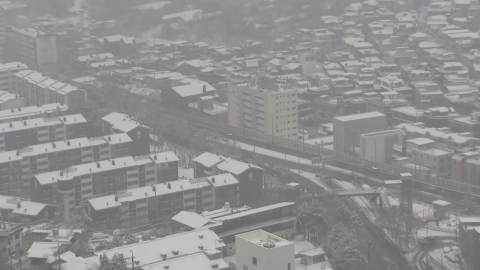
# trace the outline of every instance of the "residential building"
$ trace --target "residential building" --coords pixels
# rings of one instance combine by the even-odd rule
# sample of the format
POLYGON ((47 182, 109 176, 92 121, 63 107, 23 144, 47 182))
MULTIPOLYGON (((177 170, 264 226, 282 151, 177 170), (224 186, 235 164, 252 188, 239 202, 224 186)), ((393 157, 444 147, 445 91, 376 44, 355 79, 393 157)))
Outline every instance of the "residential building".
POLYGON ((17 92, 20 96, 25 98, 30 106, 39 106, 51 103, 57 103, 66 104, 70 109, 82 107, 86 104, 87 98, 86 91, 75 86, 47 77, 43 74, 32 70, 24 70, 15 74, 17 86, 17 92))
POLYGON ((408 105, 408 101, 402 98, 398 97, 398 93, 394 91, 389 92, 379 92, 380 97, 378 99, 374 98, 370 98, 366 99, 366 111, 369 112, 376 111, 385 114, 387 117, 387 121, 390 125, 392 116, 392 109, 408 105))
POLYGON ((176 264, 174 263, 181 259, 196 255, 205 254, 213 261, 207 270, 212 269, 224 269, 224 264, 217 266, 220 268, 213 268, 215 260, 220 260, 223 256, 217 249, 222 249, 225 245, 220 237, 219 237, 212 231, 208 229, 201 229, 197 230, 175 234, 164 237, 129 245, 119 247, 104 251, 95 252, 97 256, 102 255, 112 259, 115 254, 122 254, 125 258, 127 262, 127 267, 131 267, 132 254, 136 263, 135 267, 148 268, 152 265, 160 263, 166 265, 161 268, 151 268, 154 269, 193 269, 204 270, 204 268, 197 268, 196 265, 188 264, 187 267, 174 268, 169 266, 176 264))
POLYGON ((3 223, 8 223, 12 222, 21 223, 31 223, 43 219, 54 220, 54 207, 50 205, 34 202, 24 200, 20 198, 0 195, 0 221, 3 223))
POLYGON ((446 103, 445 102, 444 93, 441 91, 440 86, 432 81, 413 81, 411 83, 413 90, 413 95, 414 105, 419 108, 429 109, 429 107, 442 106, 446 103))
MULTIPOLYGON (((28 68, 24 63, 20 62, 9 62, 11 63, 0 64, 0 90, 6 91, 12 93, 17 93, 16 79, 15 74, 20 71, 25 70, 28 68)), ((1 32, 0 34, 0 47, 1 45, 1 32)), ((0 32, 1 30, 1 18, 0 20, 0 32)))
POLYGON ((465 262, 465 270, 475 270, 480 268, 480 234, 479 230, 480 226, 480 217, 458 217, 457 228, 459 239, 459 245, 462 256, 465 262))
POLYGON ((204 96, 199 98, 197 102, 189 103, 189 111, 193 114, 199 115, 206 118, 219 123, 228 124, 228 106, 214 101, 212 96, 204 96))
POLYGON ((403 107, 394 108, 390 111, 392 111, 391 125, 397 125, 403 123, 414 123, 421 122, 421 115, 422 117, 424 111, 410 106, 407 106, 403 107))
MULTIPOLYGON (((117 193, 128 189, 161 183, 165 182, 162 167, 166 167, 170 168, 178 166, 178 159, 173 152, 164 152, 145 156, 133 157, 124 157, 83 164, 70 167, 64 170, 43 173, 35 175, 31 179, 31 197, 32 201, 52 204, 56 204, 60 217, 68 221, 72 216, 76 208, 79 207, 89 199, 95 197, 104 196, 117 193)), ((171 175, 168 173, 167 178, 171 175)))
POLYGON ((268 232, 288 240, 293 240, 296 234, 296 204, 293 202, 284 202, 257 208, 252 208, 247 206, 237 207, 232 207, 227 203, 221 208, 210 211, 205 211, 200 214, 183 211, 172 217, 172 225, 175 230, 185 229, 192 230, 203 228, 209 228, 219 235, 223 240, 226 245, 223 250, 223 256, 230 256, 235 254, 235 235, 260 229, 268 232))
POLYGON ((392 148, 396 145, 402 144, 402 136, 403 132, 400 130, 387 130, 383 131, 363 134, 360 135, 360 147, 361 149, 360 156, 364 159, 380 163, 390 164, 392 160, 392 156, 393 152, 392 148))
POLYGON ((80 114, 74 114, 51 118, 38 118, 0 124, 0 152, 21 149, 31 145, 67 140, 85 136, 87 127, 87 120, 80 114))
POLYGON ((420 138, 411 139, 406 141, 406 153, 411 163, 416 164, 420 166, 429 168, 430 172, 433 176, 437 176, 445 178, 451 178, 451 161, 454 151, 436 146, 435 141, 427 138, 420 138))
POLYGON ((450 129, 460 133, 467 132, 478 138, 480 137, 480 114, 476 113, 472 113, 470 116, 466 116, 454 118, 450 119, 449 124, 450 129))
POLYGON ((277 236, 261 230, 253 231, 241 234, 235 236, 236 256, 236 262, 237 268, 246 270, 251 269, 263 270, 280 269, 292 270, 295 268, 294 253, 294 244, 284 239, 277 236))
POLYGON ((0 153, 0 166, 1 170, 0 181, 0 194, 16 196, 20 196, 27 199, 30 196, 29 191, 31 177, 38 173, 60 170, 76 165, 126 156, 128 155, 132 140, 125 134, 115 134, 107 136, 94 138, 83 137, 75 139, 60 141, 53 143, 46 143, 35 145, 18 150, 14 150, 0 153))
POLYGON ((35 28, 12 28, 12 42, 15 47, 17 58, 31 67, 35 67, 41 69, 49 69, 55 67, 57 62, 57 44, 55 35, 35 28))
POLYGON ((102 127, 104 134, 119 133, 125 133, 129 135, 132 140, 132 146, 130 149, 130 155, 135 156, 146 155, 150 153, 150 136, 151 128, 140 124, 133 118, 125 114, 113 112, 102 118, 102 127))
POLYGON ((386 115, 378 112, 368 112, 359 114, 335 117, 333 120, 334 138, 334 150, 340 152, 348 152, 360 146, 360 135, 362 134, 383 131, 387 129, 387 119, 386 115))
POLYGON ((285 138, 298 139, 298 98, 296 90, 292 89, 273 90, 257 89, 233 85, 229 85, 228 95, 229 113, 229 125, 250 130, 257 131, 269 135, 273 135, 285 138))
POLYGON ((202 81, 198 81, 183 85, 169 87, 162 89, 161 96, 161 102, 165 107, 182 111, 186 112, 189 108, 188 104, 196 101, 200 98, 206 96, 210 96, 214 95, 217 91, 214 87, 207 83, 202 81))
POLYGON ((14 108, 6 110, 0 110, 0 123, 3 123, 21 121, 36 118, 40 118, 47 117, 45 118, 57 117, 63 114, 65 114, 68 109, 68 106, 57 103, 50 103, 52 104, 47 104, 40 106, 35 106, 18 108, 14 108))
POLYGON ((10 261, 13 256, 20 256, 22 251, 23 238, 22 235, 23 227, 16 223, 3 223, 0 227, 0 253, 6 258, 10 261))
POLYGON ((12 109, 21 108, 26 106, 26 100, 18 95, 19 94, 12 93, 5 91, 0 90, 0 110, 7 110, 12 109))
POLYGON ((168 220, 181 211, 185 211, 201 213, 205 211, 216 209, 217 205, 223 205, 229 201, 236 205, 238 202, 238 182, 231 174, 222 174, 208 177, 189 180, 178 180, 160 184, 135 188, 130 188, 122 192, 111 195, 89 199, 87 203, 89 215, 97 226, 102 226, 107 229, 120 228, 127 226, 140 226, 168 220))
POLYGON ((412 124, 408 123, 400 124, 394 127, 394 128, 403 130, 405 134, 407 139, 422 137, 429 138, 435 141, 438 146, 449 149, 460 153, 464 149, 473 146, 480 146, 480 140, 473 137, 473 134, 467 132, 461 133, 457 133, 453 132, 450 128, 446 127, 440 128, 431 128, 425 127, 425 124, 421 122, 412 124))
POLYGON ((472 185, 480 186, 480 182, 479 178, 480 172, 480 152, 477 150, 473 151, 469 151, 461 153, 456 154, 452 156, 452 169, 451 171, 452 179, 459 182, 466 183, 472 185))
POLYGON ((256 206, 263 193, 264 183, 264 170, 261 168, 252 164, 239 161, 208 152, 206 152, 193 159, 194 167, 194 174, 196 178, 209 176, 224 173, 231 173, 239 182, 239 186, 240 204, 248 203, 250 205, 256 206))

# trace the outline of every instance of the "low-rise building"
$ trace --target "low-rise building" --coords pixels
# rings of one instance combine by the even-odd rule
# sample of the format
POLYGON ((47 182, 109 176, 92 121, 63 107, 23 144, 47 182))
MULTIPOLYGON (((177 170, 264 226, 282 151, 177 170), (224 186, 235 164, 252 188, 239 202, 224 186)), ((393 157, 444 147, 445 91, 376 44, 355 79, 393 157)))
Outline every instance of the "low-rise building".
POLYGON ((26 106, 26 100, 17 94, 5 91, 0 90, 0 110, 7 110, 12 109, 21 108, 26 106))
POLYGON ((153 185, 171 180, 170 170, 167 170, 167 175, 163 174, 163 168, 178 168, 178 159, 173 152, 164 152, 145 156, 133 157, 124 157, 73 166, 64 170, 43 173, 37 174, 31 178, 31 191, 30 193, 32 201, 57 205, 57 212, 62 220, 69 220, 74 214, 76 209, 93 197, 99 197, 117 193, 128 189, 153 185))
POLYGON ((462 133, 467 132, 473 134, 476 138, 480 137, 480 115, 476 113, 473 113, 469 116, 465 116, 461 117, 453 118, 449 120, 449 126, 451 130, 455 130, 457 132, 462 133))
POLYGON ((0 230, 0 253, 6 258, 7 258, 10 262, 13 256, 21 256, 22 247, 23 241, 22 233, 23 227, 16 223, 1 223, 0 230))
POLYGON ((140 124, 136 120, 125 114, 120 113, 116 112, 113 112, 102 118, 102 127, 104 134, 119 133, 125 133, 129 135, 132 140, 132 146, 130 149, 130 155, 135 156, 146 155, 150 153, 150 134, 151 128, 140 124))
POLYGON ((275 235, 269 233, 262 230, 257 230, 241 234, 235 236, 236 248, 236 264, 238 269, 255 269, 260 270, 283 269, 292 270, 295 268, 294 247, 293 243, 275 235))
POLYGON ((219 235, 223 240, 226 246, 224 247, 223 254, 229 256, 235 254, 235 235, 259 229, 263 230, 288 240, 293 240, 296 234, 296 204, 293 202, 284 202, 257 208, 251 208, 247 206, 236 208, 227 204, 221 208, 199 214, 182 211, 172 218, 174 229, 183 229, 194 230, 200 228, 209 228, 219 235))
POLYGON ((6 110, 0 110, 0 123, 14 122, 19 121, 36 118, 42 118, 47 117, 45 118, 57 117, 61 115, 65 114, 68 109, 68 106, 58 103, 53 103, 49 104, 45 104, 41 106, 35 106, 18 108, 14 108, 6 110))
POLYGON ((50 78, 39 72, 31 70, 24 70, 15 74, 17 87, 17 94, 26 99, 28 105, 33 106, 39 106, 51 103, 58 103, 65 104, 70 108, 76 108, 83 107, 87 101, 87 95, 86 91, 75 86, 50 78))
POLYGON ((478 177, 480 174, 480 153, 477 149, 477 151, 469 151, 461 153, 455 154, 452 158, 452 169, 451 171, 452 179, 459 182, 466 183, 472 185, 480 185, 480 181, 478 177))
POLYGON ((33 145, 66 140, 82 137, 86 135, 87 121, 81 114, 75 114, 73 115, 68 115, 52 118, 39 118, 0 124, 0 152, 21 149, 33 145))
POLYGON ((406 141, 406 153, 411 163, 426 167, 430 169, 430 173, 435 176, 446 178, 451 178, 451 159, 454 153, 454 151, 445 148, 441 148, 435 145, 435 141, 427 138, 423 138, 419 138, 411 139, 406 141))
POLYGON ((388 130, 384 131, 362 134, 360 136, 360 149, 361 147, 360 156, 364 159, 376 162, 390 164, 392 160, 393 149, 394 145, 402 144, 402 136, 403 132, 400 130, 388 130))
POLYGON ((459 246, 466 265, 466 270, 474 270, 480 268, 480 229, 480 217, 458 217, 457 227, 459 238, 459 246))
POLYGON ((240 203, 247 203, 251 205, 256 206, 263 193, 264 183, 264 170, 261 168, 252 164, 239 161, 208 152, 205 152, 193 160, 194 164, 194 171, 195 177, 203 177, 223 173, 231 173, 239 182, 240 192, 239 190, 240 198, 240 203))
POLYGON ((15 74, 20 71, 24 70, 28 68, 24 63, 18 62, 9 62, 11 63, 0 64, 0 90, 5 91, 12 93, 17 93, 16 79, 15 74))
POLYGON ((0 194, 14 196, 29 197, 30 178, 36 174, 40 173, 65 169, 72 166, 96 161, 128 156, 131 143, 131 139, 125 134, 115 134, 102 137, 90 138, 85 137, 51 143, 47 143, 35 145, 18 150, 9 151, 0 153, 0 166, 1 170, 0 183, 0 194))
POLYGON ((128 189, 120 193, 91 199, 87 201, 88 211, 90 216, 97 227, 102 226, 108 229, 121 228, 128 226, 140 226, 168 220, 181 211, 185 211, 201 213, 205 211, 216 209, 217 205, 224 205, 227 201, 231 201, 235 206, 238 202, 238 182, 231 174, 222 174, 208 177, 189 180, 180 180, 136 188, 128 189))
POLYGON ((34 202, 15 197, 7 196, 0 195, 0 221, 3 223, 8 223, 12 222, 21 223, 31 223, 40 220, 44 219, 53 220, 55 210, 53 206, 41 203, 34 202))

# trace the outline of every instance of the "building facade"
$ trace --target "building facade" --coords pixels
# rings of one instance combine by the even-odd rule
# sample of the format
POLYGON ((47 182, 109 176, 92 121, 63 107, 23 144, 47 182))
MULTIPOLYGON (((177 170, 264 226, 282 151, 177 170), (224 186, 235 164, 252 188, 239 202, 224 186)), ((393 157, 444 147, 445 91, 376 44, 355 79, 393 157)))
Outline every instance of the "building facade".
POLYGON ((54 216, 55 209, 53 206, 45 204, 28 201, 16 197, 6 196, 0 195, 0 221, 3 223, 8 223, 12 222, 21 223, 31 223, 42 219, 53 220, 54 216))
POLYGON ((430 139, 426 138, 414 138, 406 141, 406 153, 410 162, 420 166, 429 168, 431 175, 446 178, 451 178, 451 166, 452 158, 454 151, 436 146, 434 141, 430 139))
POLYGON ((229 106, 228 113, 228 123, 233 126, 256 131, 271 135, 279 136, 285 138, 298 139, 298 98, 297 91, 293 89, 287 90, 278 90, 274 91, 262 89, 255 89, 233 85, 229 85, 228 94, 228 102, 229 106))
POLYGON ((125 134, 116 134, 102 137, 90 138, 85 137, 52 143, 47 143, 35 145, 18 150, 9 151, 0 153, 0 194, 15 196, 26 198, 30 196, 29 192, 30 180, 35 174, 65 169, 76 165, 126 156, 129 154, 129 149, 131 145, 131 139, 125 134))
POLYGON ((12 28, 12 42, 16 50, 18 59, 30 66, 42 69, 49 69, 55 67, 57 60, 57 52, 56 35, 38 29, 30 28, 12 28))
POLYGON ((17 93, 19 95, 27 100, 27 104, 31 106, 41 106, 45 104, 56 103, 66 104, 69 108, 77 108, 82 107, 86 104, 87 96, 86 91, 75 86, 47 77, 43 74, 32 70, 24 70, 15 74, 16 79, 17 93))
MULTIPOLYGON (((20 62, 9 62, 11 63, 0 64, 0 90, 6 91, 12 93, 17 93, 16 79, 15 74, 20 71, 25 70, 28 68, 24 63, 20 62)), ((1 30, 1 21, 0 23, 0 32, 1 30)), ((1 36, 0 38, 0 47, 1 45, 1 36)))
POLYGON ((361 150, 360 154, 363 159, 365 159, 376 162, 390 164, 392 160, 393 148, 395 144, 400 145, 402 144, 402 136, 403 132, 399 130, 388 130, 384 131, 362 134, 360 136, 360 146, 361 150))
POLYGON ((295 252, 293 243, 277 236, 261 230, 257 230, 241 234, 235 236, 236 254, 236 262, 237 268, 246 270, 251 269, 261 270, 282 269, 291 270, 295 269, 295 265, 294 256, 295 252))
POLYGON ((369 112, 365 113, 345 116, 334 117, 333 121, 334 137, 334 150, 340 152, 348 152, 357 149, 360 145, 360 135, 363 134, 382 131, 386 130, 387 126, 387 116, 378 112, 369 112))
POLYGON ((164 182, 171 177, 170 173, 163 175, 162 167, 178 168, 178 159, 173 152, 164 152, 145 156, 133 157, 124 157, 73 166, 63 170, 38 174, 32 177, 30 183, 31 197, 32 201, 57 205, 57 212, 62 219, 68 220, 75 214, 75 210, 90 199, 120 192, 132 188, 148 186, 164 182))
POLYGON ((82 137, 86 135, 87 123, 86 119, 80 114, 75 114, 73 115, 68 115, 52 118, 40 118, 0 124, 0 152, 22 149, 23 148, 33 145, 66 140, 82 137))
POLYGON ((216 205, 226 203, 225 199, 231 200, 235 203, 238 198, 238 182, 231 174, 223 174, 208 177, 190 180, 178 180, 160 184, 129 189, 123 192, 115 194, 91 199, 87 202, 89 215, 96 226, 105 226, 109 229, 116 228, 122 228, 126 226, 139 226, 153 223, 161 221, 166 221, 181 211, 185 211, 201 213, 202 212, 215 209, 216 205))

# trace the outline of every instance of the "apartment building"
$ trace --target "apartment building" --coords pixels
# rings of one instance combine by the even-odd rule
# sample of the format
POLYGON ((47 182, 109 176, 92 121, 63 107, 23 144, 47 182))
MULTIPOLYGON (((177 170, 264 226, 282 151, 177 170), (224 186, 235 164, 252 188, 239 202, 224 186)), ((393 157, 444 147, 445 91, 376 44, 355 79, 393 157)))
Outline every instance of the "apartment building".
POLYGON ((0 110, 0 123, 4 123, 20 121, 37 118, 42 118, 47 117, 45 118, 57 117, 61 115, 66 113, 68 109, 68 106, 58 103, 52 103, 50 104, 46 104, 39 106, 34 106, 18 108, 14 108, 6 110, 0 110))
POLYGON ((206 152, 193 159, 194 169, 194 174, 196 178, 209 176, 224 173, 231 173, 239 182, 239 187, 240 203, 243 204, 248 203, 248 204, 256 207, 263 194, 264 182, 264 170, 261 168, 253 164, 247 163, 208 152, 206 152))
POLYGON ((480 185, 480 151, 467 151, 469 152, 459 153, 452 156, 452 169, 451 171, 452 179, 456 181, 465 183, 473 185, 480 185))
POLYGON ((87 99, 87 95, 86 91, 75 86, 50 78, 39 72, 31 70, 24 70, 15 74, 16 79, 17 93, 26 99, 28 105, 33 106, 33 105, 40 106, 45 104, 56 103, 66 104, 70 108, 76 108, 83 107, 85 104, 87 99))
POLYGON ((140 124, 133 118, 125 114, 114 112, 112 112, 101 119, 102 125, 102 129, 104 134, 118 133, 125 133, 129 135, 132 140, 131 155, 134 156, 146 155, 150 153, 150 136, 151 128, 140 124))
POLYGON ((334 151, 344 152, 355 151, 360 145, 360 135, 362 134, 383 131, 387 129, 387 119, 386 115, 378 112, 368 112, 359 114, 335 117, 333 120, 334 140, 334 151))
POLYGON ((410 162, 420 166, 429 168, 432 175, 447 178, 451 178, 451 161, 454 151, 436 146, 435 141, 427 138, 414 138, 406 141, 406 153, 410 162))
POLYGON ((87 120, 80 114, 75 114, 52 118, 39 118, 0 124, 0 152, 21 149, 33 145, 66 140, 72 139, 85 136, 87 127, 87 120))
POLYGON ((35 145, 18 150, 14 150, 0 153, 0 194, 16 196, 27 198, 30 196, 29 192, 30 178, 38 173, 60 170, 76 165, 126 156, 128 155, 131 144, 131 139, 125 134, 116 134, 107 136, 92 138, 85 137, 63 141, 35 145))
MULTIPOLYGON (((8 62, 10 63, 0 64, 0 90, 6 91, 12 93, 17 93, 16 79, 15 74, 20 71, 25 70, 28 68, 24 63, 20 62, 8 62)), ((1 33, 0 35, 0 47, 1 45, 1 33)), ((1 30, 1 21, 0 23, 0 32, 1 30)))
POLYGON ((206 211, 199 214, 186 211, 183 211, 172 217, 172 227, 176 230, 186 229, 191 230, 202 228, 209 228, 219 235, 223 240, 226 245, 223 250, 224 256, 230 256, 235 254, 235 235, 259 229, 264 230, 277 236, 287 239, 293 240, 296 234, 296 204, 293 202, 284 202, 256 208, 252 208, 247 206, 237 207, 231 207, 230 204, 226 204, 222 207, 211 211, 206 211))
POLYGON ((201 213, 202 212, 215 209, 217 205, 223 205, 230 199, 234 204, 238 199, 238 182, 231 174, 222 174, 208 177, 190 180, 178 180, 160 184, 129 189, 115 194, 91 199, 87 201, 88 210, 94 224, 106 226, 109 229, 118 228, 122 228, 126 226, 139 226, 160 221, 166 221, 181 211, 185 211, 201 213))
POLYGON ((57 211, 61 218, 68 220, 75 214, 75 210, 88 200, 93 198, 117 193, 129 189, 148 186, 164 182, 164 178, 171 179, 170 171, 167 171, 167 175, 163 175, 164 168, 178 168, 178 159, 173 152, 164 152, 144 156, 134 157, 124 157, 73 166, 63 170, 37 174, 31 178, 30 192, 32 201, 53 204, 57 204, 57 211))
POLYGON ((57 50, 56 37, 54 34, 33 28, 12 28, 12 42, 17 52, 16 57, 21 61, 32 67, 43 69, 47 69, 55 67, 57 60, 57 50))
POLYGON ((22 234, 23 228, 20 224, 16 223, 3 223, 0 227, 0 252, 4 257, 9 259, 20 254, 22 247, 23 239, 22 234))
POLYGON ((295 252, 293 243, 275 235, 261 230, 253 231, 241 234, 235 236, 236 250, 236 262, 237 268, 246 270, 251 269, 261 270, 280 269, 292 270, 295 269, 295 252))
POLYGON ((20 198, 0 195, 0 221, 3 223, 8 223, 12 222, 21 223, 31 223, 43 219, 54 220, 54 207, 50 205, 34 202, 24 200, 20 198))
POLYGON ((0 90, 0 110, 5 110, 12 109, 21 108, 26 106, 26 100, 18 95, 19 94, 12 93, 5 91, 0 90))
POLYGON ((260 132, 270 135, 279 136, 285 138, 298 139, 298 96, 296 90, 292 89, 272 90, 250 88, 233 85, 229 85, 228 96, 229 112, 228 121, 229 125, 260 132))

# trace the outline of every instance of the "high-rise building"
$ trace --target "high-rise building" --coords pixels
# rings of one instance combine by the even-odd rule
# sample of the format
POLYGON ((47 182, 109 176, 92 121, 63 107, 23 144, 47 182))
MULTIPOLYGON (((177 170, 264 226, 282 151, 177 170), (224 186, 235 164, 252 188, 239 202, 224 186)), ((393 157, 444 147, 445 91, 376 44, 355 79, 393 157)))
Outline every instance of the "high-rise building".
POLYGON ((360 146, 360 134, 383 131, 387 129, 387 116, 378 112, 368 112, 359 114, 335 117, 333 121, 334 135, 334 150, 340 152, 348 152, 360 146))
POLYGON ((236 256, 236 261, 237 269, 250 270, 250 269, 261 270, 281 269, 290 270, 295 269, 294 248, 294 244, 291 242, 270 233, 260 230, 253 231, 241 234, 235 236, 236 256))
POLYGON ((145 156, 133 157, 124 157, 73 166, 64 170, 50 172, 38 174, 31 178, 31 197, 32 201, 53 204, 57 205, 57 209, 59 216, 65 220, 69 220, 75 213, 75 209, 82 206, 87 200, 97 197, 118 193, 125 190, 133 188, 149 186, 167 181, 178 180, 178 157, 172 152, 164 152, 145 156), (177 176, 173 180, 172 169, 177 171, 177 176))
POLYGON ((126 156, 128 156, 132 140, 125 134, 114 134, 103 137, 91 138, 84 137, 70 140, 34 145, 26 148, 0 153, 0 194, 21 197, 25 198, 30 196, 29 191, 30 179, 34 174, 65 169, 72 166, 76 165, 126 156))
POLYGON ((0 124, 0 152, 21 149, 33 145, 66 140, 82 137, 86 135, 87 125, 87 120, 80 114, 76 114, 72 115, 68 115, 52 118, 39 118, 0 124))
MULTIPOLYGON (((0 90, 7 91, 13 93, 17 93, 16 80, 15 73, 19 72, 28 68, 24 63, 18 62, 9 62, 11 63, 0 64, 0 90)), ((0 24, 0 32, 1 30, 1 22, 0 24)), ((0 9, 0 15, 1 13, 1 7, 0 9)), ((1 36, 0 38, 0 44, 1 42, 1 36)))
POLYGON ((250 130, 258 131, 269 135, 273 135, 293 139, 298 139, 298 98, 296 90, 292 89, 274 90, 259 89, 230 85, 228 92, 229 120, 228 124, 234 126, 250 130))
POLYGON ((57 54, 56 37, 54 34, 33 28, 12 28, 12 43, 15 47, 16 55, 19 60, 32 67, 43 69, 44 68, 54 68, 57 62, 57 54))
POLYGON ((60 103, 65 104, 70 108, 77 108, 85 105, 87 97, 86 91, 75 86, 47 77, 43 74, 32 70, 24 70, 15 74, 17 85, 17 93, 26 99, 28 104, 32 106, 34 105, 39 106, 52 103, 60 103))

